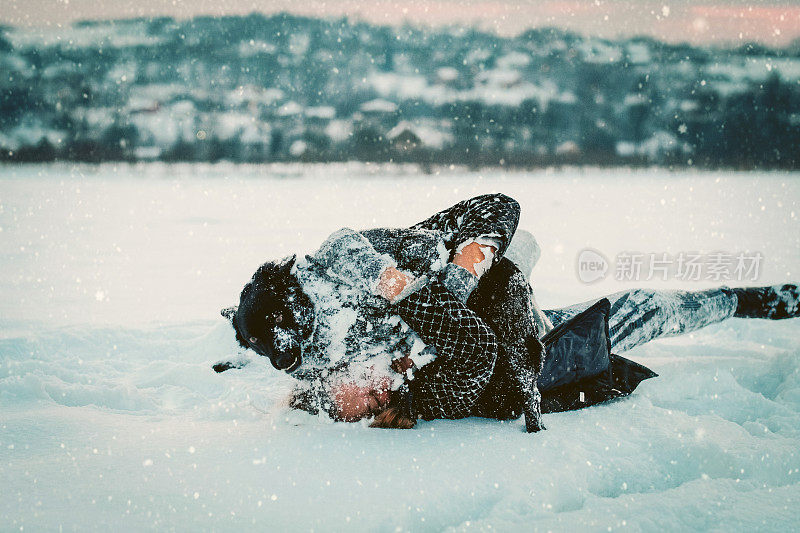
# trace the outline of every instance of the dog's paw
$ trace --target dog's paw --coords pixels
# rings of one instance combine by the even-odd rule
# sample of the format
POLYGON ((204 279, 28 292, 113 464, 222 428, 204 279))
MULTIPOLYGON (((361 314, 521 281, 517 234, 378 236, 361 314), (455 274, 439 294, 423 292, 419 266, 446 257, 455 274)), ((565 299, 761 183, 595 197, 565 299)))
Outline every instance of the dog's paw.
POLYGON ((212 364, 212 368, 215 372, 220 373, 232 369, 238 369, 242 368, 246 366, 247 362, 241 361, 226 361, 224 362, 220 362, 213 365, 212 364))

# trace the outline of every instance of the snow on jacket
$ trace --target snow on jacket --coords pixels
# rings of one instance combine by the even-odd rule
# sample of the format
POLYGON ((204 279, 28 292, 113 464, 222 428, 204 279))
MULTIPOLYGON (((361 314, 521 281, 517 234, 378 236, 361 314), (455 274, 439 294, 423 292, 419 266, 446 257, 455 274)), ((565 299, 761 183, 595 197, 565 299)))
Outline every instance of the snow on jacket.
MULTIPOLYGON (((488 194, 463 201, 407 229, 377 229, 358 232, 346 228, 333 233, 316 253, 297 263, 294 272, 315 307, 315 331, 303 347, 303 366, 294 374, 314 388, 328 371, 347 364, 349 377, 376 371, 391 376, 390 360, 409 354, 418 368, 409 384, 414 411, 425 419, 466 417, 491 376, 498 351, 497 340, 491 328, 463 303, 477 283, 477 278, 464 269, 449 262, 460 245, 469 241, 490 242, 498 247, 494 262, 501 258, 516 231, 519 215, 519 204, 504 194, 488 194), (390 304, 376 292, 381 273, 390 265, 409 272, 416 280, 396 304, 390 304)), ((403 383, 400 376, 395 385, 403 383)))

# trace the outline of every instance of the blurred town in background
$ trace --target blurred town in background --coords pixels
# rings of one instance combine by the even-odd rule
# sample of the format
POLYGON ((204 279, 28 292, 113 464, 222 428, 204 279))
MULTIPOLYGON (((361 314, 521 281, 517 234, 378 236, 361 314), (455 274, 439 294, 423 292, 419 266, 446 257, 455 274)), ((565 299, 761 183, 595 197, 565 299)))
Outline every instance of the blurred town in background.
POLYGON ((800 168, 800 41, 778 49, 752 43, 729 48, 662 43, 648 37, 608 40, 551 29, 532 29, 511 38, 463 27, 422 28, 409 25, 391 27, 347 20, 256 14, 250 16, 140 19, 79 22, 66 27, 36 28, 0 27, 0 161, 143 161, 326 162, 347 160, 413 162, 423 165, 516 166, 531 167, 562 164, 694 166, 706 168, 800 168))

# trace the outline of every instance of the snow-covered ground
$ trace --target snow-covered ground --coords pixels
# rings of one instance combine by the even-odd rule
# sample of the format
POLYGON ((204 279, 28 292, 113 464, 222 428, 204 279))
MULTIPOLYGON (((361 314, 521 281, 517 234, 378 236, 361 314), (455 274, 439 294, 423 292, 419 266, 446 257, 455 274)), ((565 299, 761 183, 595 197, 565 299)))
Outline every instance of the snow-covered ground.
POLYGON ((544 253, 532 277, 541 305, 554 307, 637 286, 706 288, 714 281, 602 281, 588 286, 579 281, 574 268, 579 251, 589 246, 612 259, 621 252, 762 252, 759 285, 800 279, 800 174, 670 173, 666 171, 576 170, 527 173, 443 171, 437 175, 417 174, 413 168, 362 166, 150 166, 0 167, 0 530, 340 530, 413 531, 466 530, 788 530, 797 528, 800 491, 800 320, 779 322, 731 320, 686 337, 655 342, 627 353, 661 375, 644 383, 631 398, 582 411, 546 416, 547 432, 525 435, 521 423, 476 419, 422 423, 410 431, 377 431, 360 424, 333 423, 281 407, 290 382, 262 361, 217 376, 209 365, 239 352, 218 309, 237 302, 239 290, 262 261, 296 252, 311 252, 334 228, 408 225, 477 192, 503 191, 517 198, 523 206, 522 226, 535 232, 544 253))

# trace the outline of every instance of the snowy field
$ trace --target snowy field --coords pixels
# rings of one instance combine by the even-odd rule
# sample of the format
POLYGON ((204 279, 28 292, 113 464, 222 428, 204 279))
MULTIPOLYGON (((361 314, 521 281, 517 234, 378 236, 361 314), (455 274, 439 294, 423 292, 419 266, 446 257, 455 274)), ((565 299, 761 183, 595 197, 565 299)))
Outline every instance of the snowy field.
POLYGON ((660 373, 625 400, 577 412, 545 416, 547 432, 525 435, 521 420, 508 423, 479 419, 422 423, 410 431, 376 430, 288 411, 282 404, 290 383, 263 361, 217 376, 209 365, 238 354, 231 329, 218 314, 219 308, 237 303, 239 290, 262 261, 296 252, 310 252, 335 228, 409 225, 459 200, 480 193, 499 191, 515 196, 523 206, 522 226, 537 235, 544 254, 532 277, 542 307, 555 307, 634 287, 707 288, 713 281, 601 281, 590 286, 579 282, 574 265, 579 251, 589 246, 612 258, 621 252, 759 251, 765 256, 757 285, 800 279, 800 174, 670 173, 666 171, 574 170, 526 173, 443 171, 437 175, 418 174, 411 168, 363 166, 267 167, 145 165, 92 167, 52 166, 0 167, 0 531, 117 530, 423 531, 462 530, 531 531, 794 530, 800 514, 800 320, 779 322, 731 320, 689 336, 655 342, 627 353, 660 373))

